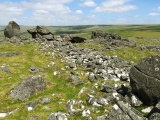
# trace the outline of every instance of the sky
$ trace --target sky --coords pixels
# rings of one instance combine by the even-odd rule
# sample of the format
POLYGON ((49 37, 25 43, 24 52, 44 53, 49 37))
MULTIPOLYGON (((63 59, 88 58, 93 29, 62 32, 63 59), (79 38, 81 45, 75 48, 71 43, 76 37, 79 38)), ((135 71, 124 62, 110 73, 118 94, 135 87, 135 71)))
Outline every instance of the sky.
POLYGON ((160 24, 160 0, 0 0, 0 25, 7 25, 9 21, 14 21, 21 25, 39 25, 56 26, 79 25, 99 25, 122 24, 160 24))

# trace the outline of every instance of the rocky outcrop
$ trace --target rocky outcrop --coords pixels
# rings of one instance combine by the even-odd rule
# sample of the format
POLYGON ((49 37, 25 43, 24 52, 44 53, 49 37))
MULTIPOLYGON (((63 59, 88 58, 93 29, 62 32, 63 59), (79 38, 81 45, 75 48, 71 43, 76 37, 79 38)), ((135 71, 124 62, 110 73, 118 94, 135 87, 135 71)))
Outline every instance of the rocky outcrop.
POLYGON ((101 38, 106 39, 113 39, 120 40, 121 38, 118 34, 114 33, 114 34, 107 33, 101 30, 94 30, 96 31, 92 31, 91 38, 94 39, 99 38, 103 39, 101 38))
POLYGON ((51 41, 55 39, 53 34, 44 26, 38 26, 35 28, 27 30, 29 34, 30 33, 32 36, 32 38, 34 38, 38 40, 39 41, 45 41, 46 40, 51 41))
POLYGON ((85 41, 87 39, 82 37, 76 36, 75 36, 67 34, 63 34, 59 36, 63 39, 62 40, 66 41, 70 41, 72 43, 81 43, 85 41))
POLYGON ((39 75, 40 76, 30 76, 25 80, 23 81, 12 89, 10 92, 10 96, 15 99, 22 100, 23 100, 29 97, 35 93, 37 91, 43 91, 46 87, 46 85, 44 81, 44 77, 39 75))
POLYGON ((156 104, 160 99, 160 56, 150 56, 152 57, 148 57, 141 60, 138 64, 131 68, 130 73, 130 84, 132 88, 132 92, 136 94, 143 102, 144 104, 151 105, 156 104))
POLYGON ((94 30, 96 31, 92 31, 91 37, 92 39, 101 38, 106 38, 107 34, 107 33, 101 30, 94 30))
POLYGON ((10 38, 15 37, 13 36, 20 37, 20 32, 21 34, 20 27, 15 21, 10 21, 6 28, 5 27, 4 33, 5 37, 10 38))

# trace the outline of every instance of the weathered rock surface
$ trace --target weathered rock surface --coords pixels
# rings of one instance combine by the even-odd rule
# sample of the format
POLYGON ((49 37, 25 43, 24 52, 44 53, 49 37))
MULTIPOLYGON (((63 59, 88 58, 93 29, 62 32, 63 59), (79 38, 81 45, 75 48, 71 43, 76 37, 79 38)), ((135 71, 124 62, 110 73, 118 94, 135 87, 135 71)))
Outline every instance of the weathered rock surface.
POLYGON ((35 93, 37 91, 43 91, 45 89, 46 85, 44 81, 44 77, 39 75, 40 76, 29 76, 27 79, 23 81, 12 89, 10 92, 10 96, 15 99, 22 100, 23 100, 29 97, 35 93))
POLYGON ((82 101, 78 100, 72 100, 74 99, 70 100, 69 100, 66 105, 68 112, 70 115, 74 115, 83 111, 84 109, 84 104, 83 106, 82 101))
POLYGON ((2 64, 4 65, 0 66, 0 70, 8 74, 11 74, 11 72, 9 68, 7 67, 10 65, 6 64, 2 64))
POLYGON ((101 30, 94 30, 96 31, 92 31, 91 38, 94 39, 98 38, 103 39, 112 39, 121 40, 121 38, 118 34, 114 33, 115 34, 110 34, 101 30))
POLYGON ((111 111, 106 117, 106 118, 102 120, 147 120, 147 118, 143 117, 137 110, 131 107, 128 103, 124 103, 123 101, 118 101, 117 104, 114 105, 112 110, 111 111))
POLYGON ((29 33, 33 36, 31 37, 34 38, 38 40, 39 41, 45 41, 46 40, 51 41, 55 39, 53 34, 44 26, 36 26, 38 27, 28 30, 27 29, 28 33, 29 33))
POLYGON ((32 111, 37 105, 37 103, 35 102, 28 102, 26 105, 26 107, 28 111, 32 111))
POLYGON ((68 120, 66 113, 58 112, 54 112, 49 115, 47 120, 68 120))
POLYGON ((22 53, 16 52, 0 52, 0 57, 8 57, 20 55, 22 53))
POLYGON ((136 66, 135 66, 131 68, 130 73, 130 84, 132 88, 133 93, 134 93, 142 100, 144 104, 151 105, 156 104, 160 99, 160 56, 153 56, 142 59, 136 66))
POLYGON ((41 68, 39 68, 35 66, 31 66, 29 70, 30 73, 35 73, 42 72, 45 71, 41 68))
POLYGON ((66 42, 66 41, 70 41, 72 43, 81 43, 85 41, 87 39, 82 37, 76 36, 75 36, 67 34, 63 34, 59 36, 63 39, 62 40, 66 42))
POLYGON ((10 21, 6 28, 5 27, 4 33, 5 37, 10 38, 12 38, 14 36, 20 37, 20 31, 21 33, 20 28, 20 26, 14 21, 10 21))
POLYGON ((101 30, 94 30, 96 31, 92 31, 91 39, 92 37, 92 39, 101 38, 105 38, 107 35, 107 33, 101 30))

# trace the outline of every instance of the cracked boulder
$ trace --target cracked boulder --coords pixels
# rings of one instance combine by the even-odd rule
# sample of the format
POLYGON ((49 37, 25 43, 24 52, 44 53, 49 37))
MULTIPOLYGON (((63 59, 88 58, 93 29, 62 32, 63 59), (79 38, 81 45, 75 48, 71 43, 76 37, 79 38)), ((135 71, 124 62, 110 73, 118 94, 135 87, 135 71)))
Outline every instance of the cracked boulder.
POLYGON ((160 56, 152 56, 150 57, 144 58, 136 65, 131 68, 130 73, 130 84, 132 88, 132 92, 137 95, 144 104, 149 105, 153 105, 157 103, 160 99, 160 56))

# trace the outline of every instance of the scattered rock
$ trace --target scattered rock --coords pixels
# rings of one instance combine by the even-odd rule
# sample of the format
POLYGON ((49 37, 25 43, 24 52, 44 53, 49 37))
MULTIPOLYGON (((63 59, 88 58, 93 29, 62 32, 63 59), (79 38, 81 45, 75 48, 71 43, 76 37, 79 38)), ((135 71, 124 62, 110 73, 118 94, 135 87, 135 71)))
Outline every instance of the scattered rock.
POLYGON ((137 111, 137 110, 133 108, 127 103, 123 103, 122 101, 118 101, 117 104, 114 105, 113 108, 110 113, 106 116, 105 120, 147 120, 147 118, 143 117, 143 115, 137 111))
POLYGON ((28 102, 26 105, 28 111, 31 111, 36 107, 37 103, 35 102, 28 102))
POLYGON ((39 68, 35 66, 31 66, 29 70, 30 72, 31 73, 35 73, 42 72, 45 71, 41 68, 39 68))
POLYGON ((11 72, 8 68, 8 65, 6 64, 2 64, 4 65, 0 66, 0 70, 8 74, 11 74, 11 72))
POLYGON ((39 101, 42 105, 43 104, 51 102, 53 100, 50 98, 40 98, 39 101))
POLYGON ((4 118, 11 114, 16 113, 14 112, 18 111, 18 107, 17 109, 15 109, 9 112, 0 112, 0 118, 4 118))
POLYGON ((91 113, 89 109, 85 109, 82 113, 82 117, 89 117, 91 113))
POLYGON ((8 57, 20 55, 22 53, 16 52, 0 52, 0 57, 8 57))
POLYGON ((49 115, 47 120, 68 120, 66 113, 58 112, 54 112, 49 115))
POLYGON ((67 107, 68 112, 70 115, 74 115, 83 111, 84 109, 84 105, 83 107, 82 101, 76 100, 69 100, 67 103, 66 107, 67 107))

